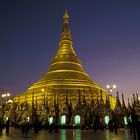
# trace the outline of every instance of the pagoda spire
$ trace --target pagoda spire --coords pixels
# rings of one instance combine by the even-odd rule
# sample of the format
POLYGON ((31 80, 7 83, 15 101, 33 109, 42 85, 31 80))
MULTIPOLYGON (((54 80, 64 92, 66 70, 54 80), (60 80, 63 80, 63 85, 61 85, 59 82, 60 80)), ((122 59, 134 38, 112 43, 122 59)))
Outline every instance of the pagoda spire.
POLYGON ((128 107, 129 113, 131 111, 131 107, 129 97, 128 99, 128 107))
POLYGON ((119 97, 119 92, 117 90, 116 103, 114 111, 115 110, 116 111, 121 110, 121 105, 119 97))
POLYGON ((67 14, 67 9, 66 9, 63 17, 64 21, 64 23, 68 23, 69 17, 68 12, 67 14))
POLYGON ((60 53, 62 54, 68 52, 66 53, 71 53, 69 54, 74 53, 75 54, 74 50, 72 46, 71 32, 69 24, 69 16, 67 11, 66 9, 63 17, 63 24, 62 29, 60 35, 59 50, 58 48, 57 54, 60 53))
POLYGON ((125 114, 127 111, 127 109, 125 104, 123 92, 122 95, 122 108, 125 114))
POLYGON ((99 106, 99 100, 97 95, 96 102, 96 108, 100 107, 99 106))
POLYGON ((135 97, 136 99, 134 92, 133 94, 133 105, 135 108, 136 104, 136 100, 135 97))
POLYGON ((110 113, 111 105, 110 107, 110 102, 109 95, 106 95, 106 108, 110 113))
POLYGON ((100 105, 104 105, 104 102, 102 94, 102 90, 100 90, 100 105))
POLYGON ((72 41, 71 37, 71 33, 69 23, 69 16, 67 10, 66 10, 63 17, 63 22, 62 29, 60 33, 60 37, 58 51, 57 49, 56 53, 52 59, 52 60, 49 66, 48 72, 44 75, 35 83, 29 88, 28 89, 28 90, 32 90, 37 88, 38 87, 53 85, 53 87, 57 89, 61 87, 64 88, 68 88, 68 89, 72 87, 77 87, 77 89, 81 89, 86 87, 88 89, 93 87, 92 81, 86 72, 84 71, 80 61, 77 55, 74 50, 72 41))
POLYGON ((125 109, 126 107, 124 99, 124 96, 122 92, 122 105, 125 109))
POLYGON ((95 104, 92 96, 90 103, 91 106, 94 106, 95 104))
MULTIPOLYGON (((73 48, 73 44, 71 36, 71 32, 69 24, 69 16, 67 10, 66 10, 63 17, 63 24, 62 29, 60 34, 59 47, 55 55, 52 60, 49 68, 49 72, 55 72, 59 70, 59 72, 66 72, 70 73, 71 72, 75 73, 73 79, 80 79, 78 78, 82 79, 90 81, 90 79, 86 73, 84 71, 80 61, 78 57, 73 48), (80 76, 77 76, 79 75, 80 72, 80 76), (60 71, 61 69, 62 71, 60 71), (76 74, 78 73, 78 75, 76 74)), ((58 73, 57 74, 58 76, 58 73)))
POLYGON ((138 94, 137 92, 136 94, 137 106, 139 106, 140 104, 138 94))

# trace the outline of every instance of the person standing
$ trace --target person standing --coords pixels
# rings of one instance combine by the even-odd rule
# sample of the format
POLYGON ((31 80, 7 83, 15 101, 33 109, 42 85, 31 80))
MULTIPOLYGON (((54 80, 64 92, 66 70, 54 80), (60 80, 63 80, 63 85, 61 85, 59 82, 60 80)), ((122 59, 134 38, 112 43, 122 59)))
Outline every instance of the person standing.
POLYGON ((9 118, 6 122, 6 135, 9 135, 9 126, 10 122, 9 118))
POLYGON ((132 123, 133 131, 134 139, 136 139, 136 131, 137 121, 137 117, 134 109, 133 107, 131 113, 132 123))

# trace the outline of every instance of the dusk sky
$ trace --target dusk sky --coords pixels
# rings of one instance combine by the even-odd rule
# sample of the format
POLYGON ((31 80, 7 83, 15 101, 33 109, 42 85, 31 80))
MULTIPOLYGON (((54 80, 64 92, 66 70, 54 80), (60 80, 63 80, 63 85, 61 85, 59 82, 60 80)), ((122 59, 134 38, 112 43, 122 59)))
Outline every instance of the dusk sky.
POLYGON ((7 91, 11 92, 14 95, 21 94, 44 74, 46 73, 52 58, 58 48, 59 38, 60 33, 63 23, 63 16, 65 9, 67 9, 70 17, 69 23, 71 28, 71 33, 73 41, 73 46, 81 62, 86 73, 90 76, 92 80, 98 82, 105 90, 107 84, 114 83, 117 85, 117 89, 113 93, 115 96, 117 90, 121 93, 124 93, 125 97, 132 96, 133 93, 140 93, 140 19, 140 0, 68 0, 19 0, 0 0, 0 93, 7 91))

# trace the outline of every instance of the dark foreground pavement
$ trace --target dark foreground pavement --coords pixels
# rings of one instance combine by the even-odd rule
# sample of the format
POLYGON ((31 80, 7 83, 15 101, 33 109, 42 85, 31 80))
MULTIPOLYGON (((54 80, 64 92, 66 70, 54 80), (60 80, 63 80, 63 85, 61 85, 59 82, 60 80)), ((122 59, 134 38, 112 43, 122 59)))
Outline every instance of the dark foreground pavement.
POLYGON ((8 137, 7 135, 6 137, 5 130, 3 130, 3 134, 0 136, 0 140, 33 140, 134 140, 132 135, 130 134, 129 130, 122 129, 118 130, 118 134, 114 134, 114 132, 110 132, 109 130, 105 130, 101 131, 101 130, 95 132, 92 130, 88 130, 70 129, 63 129, 59 130, 59 133, 53 133, 55 132, 50 133, 46 130, 41 130, 38 134, 34 134, 32 130, 29 132, 27 136, 25 135, 22 136, 21 131, 22 130, 18 129, 10 128, 10 132, 8 137))

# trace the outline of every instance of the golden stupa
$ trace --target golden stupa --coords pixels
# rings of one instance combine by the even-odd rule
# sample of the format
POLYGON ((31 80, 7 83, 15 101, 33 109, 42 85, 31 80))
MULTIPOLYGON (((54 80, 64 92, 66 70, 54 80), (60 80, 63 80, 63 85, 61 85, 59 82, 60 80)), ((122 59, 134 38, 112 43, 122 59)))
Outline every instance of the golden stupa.
MULTIPOLYGON (((44 74, 41 78, 30 87, 28 89, 26 92, 20 95, 15 97, 15 101, 22 102, 27 101, 30 105, 34 102, 39 105, 47 103, 50 108, 53 108, 54 101, 57 100, 59 103, 60 107, 63 111, 66 105, 66 100, 70 100, 72 102, 72 106, 75 107, 79 99, 79 97, 83 98, 84 97, 88 103, 91 102, 91 99, 94 99, 96 103, 98 97, 100 99, 101 95, 100 93, 102 90, 102 97, 105 103, 106 99, 106 98, 109 93, 108 93, 95 82, 93 82, 85 71, 84 71, 79 59, 74 50, 72 41, 70 28, 69 23, 69 16, 65 10, 65 13, 63 17, 63 25, 62 30, 60 36, 59 47, 57 51, 50 64, 48 72, 44 74)), ((114 108, 115 104, 115 98, 111 96, 110 100, 111 108, 114 108)))

